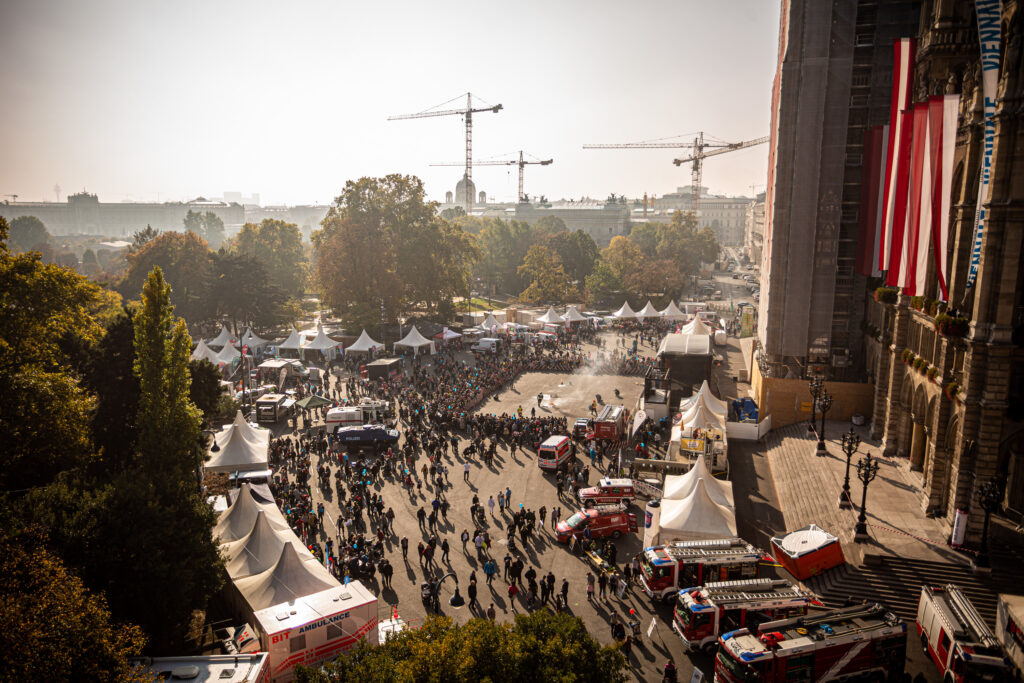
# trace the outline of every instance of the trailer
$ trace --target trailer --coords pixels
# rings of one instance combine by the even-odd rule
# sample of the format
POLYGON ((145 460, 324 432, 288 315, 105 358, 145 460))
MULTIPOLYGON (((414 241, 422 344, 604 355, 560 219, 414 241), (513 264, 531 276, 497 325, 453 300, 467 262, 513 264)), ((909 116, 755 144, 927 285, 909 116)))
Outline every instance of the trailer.
POLYGON ((757 578, 765 553, 739 537, 732 537, 706 540, 683 541, 645 548, 641 557, 641 584, 646 594, 654 600, 674 601, 680 589, 710 582, 757 578))
POLYGON ((335 658, 364 640, 372 645, 378 645, 378 623, 377 598, 358 581, 353 581, 343 586, 335 587, 284 603, 256 611, 254 615, 254 626, 259 638, 262 650, 269 653, 271 683, 283 683, 293 680, 295 665, 313 666, 335 658))
POLYGON ((1014 670, 999 641, 962 590, 953 583, 942 586, 922 585, 917 611, 916 626, 924 654, 932 660, 946 683, 964 683, 968 681, 1008 681, 1014 679, 1014 670))
POLYGON ((755 628, 744 628, 721 635, 715 662, 715 683, 785 683, 793 681, 812 681, 819 683, 841 680, 898 680, 903 673, 906 659, 907 625, 877 602, 798 617, 766 622, 755 628))

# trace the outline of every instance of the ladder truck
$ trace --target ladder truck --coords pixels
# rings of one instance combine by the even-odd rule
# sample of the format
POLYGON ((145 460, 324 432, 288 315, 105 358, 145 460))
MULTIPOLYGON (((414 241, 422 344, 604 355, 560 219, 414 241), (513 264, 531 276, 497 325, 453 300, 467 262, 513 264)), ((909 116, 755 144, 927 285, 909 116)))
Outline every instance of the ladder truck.
POLYGON ((674 602, 681 588, 702 585, 709 582, 757 578, 765 553, 739 537, 677 542, 646 548, 643 552, 640 563, 642 588, 652 600, 674 602))
POLYGON ((822 683, 841 680, 896 680, 903 674, 906 657, 907 625, 877 602, 764 623, 754 628, 744 628, 721 635, 715 662, 715 683, 784 683, 796 681, 822 683))
POLYGON ((806 613, 809 605, 823 605, 813 592, 792 584, 783 579, 760 578, 747 580, 714 582, 698 587, 685 589, 679 592, 674 612, 672 626, 688 651, 699 649, 709 655, 715 651, 721 633, 744 627, 750 627, 763 622, 806 613))
POLYGON ((917 612, 916 625, 923 652, 934 662, 946 683, 965 683, 975 681, 990 681, 995 683, 1013 679, 1013 668, 1000 643, 963 591, 955 583, 942 586, 922 585, 917 612))

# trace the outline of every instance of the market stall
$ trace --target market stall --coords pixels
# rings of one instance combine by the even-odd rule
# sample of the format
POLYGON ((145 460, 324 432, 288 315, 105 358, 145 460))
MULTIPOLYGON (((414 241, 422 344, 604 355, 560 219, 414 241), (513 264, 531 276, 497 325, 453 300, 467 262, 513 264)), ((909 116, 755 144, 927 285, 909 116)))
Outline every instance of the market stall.
POLYGON ((636 319, 636 314, 629 305, 627 300, 617 311, 612 314, 612 317, 622 319, 636 319))
POLYGON ((206 342, 201 339, 190 356, 190 360, 206 360, 216 365, 218 362, 217 358, 218 353, 209 347, 206 342))
POLYGON ((661 317, 661 313, 655 308, 649 299, 645 306, 640 311, 635 313, 635 318, 640 319, 657 318, 661 317))
POLYGON ((222 324, 220 333, 213 339, 206 344, 212 348, 221 348, 229 344, 233 339, 233 335, 229 332, 224 324, 222 324))
POLYGON ((384 350, 384 344, 374 341, 364 328, 357 340, 350 346, 345 349, 345 353, 360 353, 367 354, 375 352, 379 352, 384 350))
POLYGON ((670 301, 668 306, 664 310, 659 313, 661 317, 668 320, 681 320, 689 317, 677 307, 675 301, 670 301))
POLYGON ((679 540, 684 541, 735 537, 737 533, 734 509, 725 506, 715 501, 710 492, 708 480, 702 477, 698 479, 691 494, 682 500, 662 500, 657 543, 663 544, 679 540))
POLYGON ((337 357, 339 344, 327 336, 321 324, 317 326, 317 335, 300 349, 305 360, 329 362, 337 357))

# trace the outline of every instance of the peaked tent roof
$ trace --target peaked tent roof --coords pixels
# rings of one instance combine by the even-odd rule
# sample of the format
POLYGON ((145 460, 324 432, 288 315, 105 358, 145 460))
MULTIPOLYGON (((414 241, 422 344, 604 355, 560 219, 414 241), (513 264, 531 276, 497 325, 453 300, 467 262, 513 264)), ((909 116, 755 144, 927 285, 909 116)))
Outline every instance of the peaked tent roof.
POLYGON ((676 320, 683 319, 687 316, 677 306, 674 300, 669 302, 669 304, 664 310, 660 312, 661 317, 671 320, 676 320))
POLYGON ((711 335, 711 329, 699 317, 696 317, 682 328, 682 334, 701 335, 711 335))
POLYGON ((225 566, 230 577, 234 579, 262 572, 274 565, 280 557, 282 548, 285 543, 294 542, 294 534, 276 529, 271 525, 265 510, 258 510, 252 529, 241 539, 224 544, 225 558, 225 566))
POLYGON ((370 337, 364 328, 358 338, 353 344, 345 349, 346 353, 350 351, 368 353, 371 349, 375 349, 379 350, 384 348, 384 345, 375 341, 370 337))
POLYGON ((264 346, 269 343, 268 340, 261 338, 252 333, 251 327, 246 329, 239 346, 242 347, 247 345, 251 348, 259 348, 264 346))
POLYGON ((561 318, 567 322, 584 322, 588 320, 587 316, 582 315, 575 305, 570 305, 567 309, 566 314, 561 318))
POLYGON ((253 529, 258 513, 262 510, 267 512, 266 518, 272 527, 287 532, 291 530, 274 504, 260 504, 253 496, 247 484, 243 484, 237 497, 230 507, 221 514, 213 529, 213 536, 222 543, 236 541, 248 535, 253 529))
POLYGON ((493 313, 489 313, 486 319, 481 323, 480 327, 486 330, 490 330, 496 327, 500 327, 501 325, 494 316, 493 313))
POLYGON ((622 306, 619 310, 612 314, 612 317, 619 318, 636 318, 636 313, 632 310, 627 301, 626 300, 622 306))
POLYGON ((661 542, 675 539, 694 540, 709 538, 723 538, 736 536, 735 511, 716 502, 710 495, 706 478, 699 478, 689 496, 681 500, 666 500, 662 502, 662 510, 659 524, 660 530, 661 542))
POLYGON ((236 359, 240 358, 241 354, 240 351, 228 343, 224 345, 223 349, 217 354, 215 363, 222 363, 229 364, 236 359))
POLYGON ((702 400, 699 400, 682 415, 682 423, 684 427, 694 427, 698 428, 713 427, 720 429, 725 429, 725 416, 719 414, 707 408, 702 400))
POLYGON ((285 341, 278 345, 278 349, 298 350, 301 346, 301 341, 298 333, 296 329, 292 326, 290 335, 288 337, 285 341))
POLYGON ((682 475, 666 476, 662 500, 681 500, 690 496, 697 486, 699 481, 703 481, 710 496, 716 503, 734 509, 734 500, 731 482, 714 478, 707 465, 704 457, 698 457, 694 466, 689 471, 682 475))
POLYGON ((437 336, 436 334, 436 338, 446 341, 462 337, 462 334, 458 333, 446 327, 437 336))
POLYGON ((214 439, 220 448, 228 441, 232 434, 237 431, 246 441, 256 446, 267 448, 270 437, 270 431, 266 429, 254 427, 246 421, 242 414, 241 410, 238 410, 232 423, 226 426, 219 432, 214 435, 214 439))
POLYGON ((234 584, 254 611, 296 600, 305 596, 341 585, 308 551, 299 553, 294 543, 287 543, 282 546, 279 556, 273 566, 260 573, 237 579, 234 584))
POLYGON ((214 339, 207 343, 208 346, 213 347, 223 347, 231 341, 233 337, 227 329, 225 325, 222 323, 221 331, 214 339))
POLYGON ((565 321, 555 312, 553 307, 549 307, 548 311, 541 316, 535 318, 535 321, 543 324, 560 324, 565 321))
POLYGON ((318 324, 316 337, 302 347, 305 350, 322 350, 320 351, 335 349, 339 344, 326 335, 322 325, 318 324))
POLYGON ((242 431, 234 427, 222 443, 216 441, 218 451, 209 450, 210 457, 203 467, 209 472, 225 472, 258 470, 267 468, 268 456, 266 444, 260 445, 246 439, 242 431))
POLYGON ((418 330, 414 324, 409 332, 401 341, 395 342, 394 346, 404 346, 410 348, 417 349, 426 346, 432 346, 433 342, 425 338, 418 330))
POLYGON ((216 364, 217 362, 218 353, 210 348, 204 340, 200 339, 200 340, 190 357, 191 360, 207 360, 212 363, 216 364))
POLYGON ((693 406, 699 403, 703 403, 707 409, 724 416, 728 413, 727 403, 714 396, 708 384, 707 380, 704 380, 699 390, 689 397, 681 401, 680 406, 680 411, 684 414, 693 406))
POLYGON ((654 306, 650 300, 648 301, 643 309, 635 314, 637 318, 649 318, 660 317, 660 314, 654 306))

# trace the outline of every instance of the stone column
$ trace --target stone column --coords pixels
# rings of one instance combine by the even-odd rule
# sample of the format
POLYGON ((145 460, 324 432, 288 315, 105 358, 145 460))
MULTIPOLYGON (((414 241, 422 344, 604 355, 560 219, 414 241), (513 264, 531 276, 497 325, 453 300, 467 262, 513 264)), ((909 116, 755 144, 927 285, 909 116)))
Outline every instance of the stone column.
POLYGON ((899 427, 900 399, 904 374, 904 366, 898 359, 906 343, 910 318, 910 314, 905 301, 901 301, 901 305, 895 308, 893 327, 893 340, 890 352, 889 374, 886 391, 886 417, 882 436, 883 444, 883 451, 886 456, 891 456, 895 454, 899 440, 898 431, 899 427))
POLYGON ((923 416, 912 414, 912 426, 911 445, 909 454, 910 458, 910 467, 912 471, 923 471, 923 467, 926 444, 926 439, 925 430, 923 422, 923 416))

